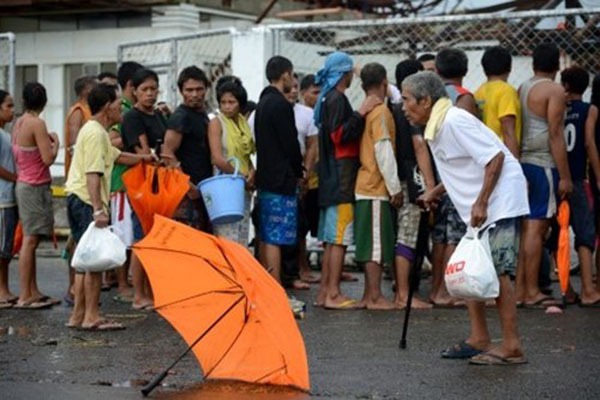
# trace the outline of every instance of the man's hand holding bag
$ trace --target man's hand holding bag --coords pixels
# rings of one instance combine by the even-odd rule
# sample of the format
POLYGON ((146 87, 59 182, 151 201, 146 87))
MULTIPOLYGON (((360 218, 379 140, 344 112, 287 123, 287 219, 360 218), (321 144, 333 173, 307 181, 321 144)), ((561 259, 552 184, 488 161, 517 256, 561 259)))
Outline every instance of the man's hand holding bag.
POLYGON ((82 236, 77 246, 73 257, 72 264, 73 268, 79 271, 90 272, 99 272, 112 269, 122 265, 126 260, 126 246, 116 234, 112 232, 110 227, 99 228, 95 226, 95 222, 92 222, 82 236))
POLYGON ((465 235, 461 240, 450 259, 445 271, 445 281, 447 289, 450 295, 454 297, 476 300, 483 300, 494 299, 499 296, 499 282, 493 261, 489 244, 489 226, 484 230, 479 238, 480 229, 469 226, 465 235))

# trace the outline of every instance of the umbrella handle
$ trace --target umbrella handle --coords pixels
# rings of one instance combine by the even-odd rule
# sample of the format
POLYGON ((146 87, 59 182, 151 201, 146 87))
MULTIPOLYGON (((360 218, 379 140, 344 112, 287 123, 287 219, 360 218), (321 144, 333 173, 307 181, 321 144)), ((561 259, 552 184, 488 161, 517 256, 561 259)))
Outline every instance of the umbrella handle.
POLYGON ((154 379, 141 389, 141 392, 145 398, 149 393, 164 380, 167 375, 169 371, 168 369, 164 370, 161 374, 157 375, 154 379))

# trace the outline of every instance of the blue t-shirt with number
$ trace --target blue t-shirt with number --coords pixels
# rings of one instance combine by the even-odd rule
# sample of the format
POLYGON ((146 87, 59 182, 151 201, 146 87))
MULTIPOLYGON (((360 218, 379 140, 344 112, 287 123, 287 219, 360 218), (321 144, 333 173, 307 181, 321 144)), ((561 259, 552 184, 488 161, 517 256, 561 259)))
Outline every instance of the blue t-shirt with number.
POLYGON ((572 100, 567 103, 567 108, 564 133, 568 156, 568 161, 572 179, 574 181, 580 181, 585 179, 586 175, 587 154, 585 148, 585 123, 587 118, 590 104, 579 100, 572 100))

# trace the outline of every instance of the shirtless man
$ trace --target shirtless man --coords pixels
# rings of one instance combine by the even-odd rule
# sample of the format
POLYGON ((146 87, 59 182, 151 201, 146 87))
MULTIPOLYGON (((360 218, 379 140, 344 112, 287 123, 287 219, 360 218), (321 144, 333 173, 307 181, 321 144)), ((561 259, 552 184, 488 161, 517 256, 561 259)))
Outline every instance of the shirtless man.
POLYGON ((559 49, 553 43, 544 43, 536 47, 533 54, 533 64, 534 76, 520 86, 519 92, 523 117, 523 126, 521 152, 521 162, 529 187, 530 215, 523 220, 516 285, 516 294, 517 302, 522 302, 523 306, 541 308, 558 303, 552 298, 544 295, 540 290, 538 280, 544 238, 549 226, 549 220, 557 210, 556 192, 561 200, 572 192, 572 183, 563 131, 566 102, 566 96, 564 88, 554 80, 559 69, 559 49))

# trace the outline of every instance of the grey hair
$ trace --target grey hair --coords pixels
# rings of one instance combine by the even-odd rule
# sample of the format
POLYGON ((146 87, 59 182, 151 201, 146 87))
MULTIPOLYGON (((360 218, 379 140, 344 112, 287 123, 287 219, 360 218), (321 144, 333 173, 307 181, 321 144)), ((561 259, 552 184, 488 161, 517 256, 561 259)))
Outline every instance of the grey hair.
POLYGON ((430 71, 422 71, 406 77, 402 84, 402 88, 408 89, 417 101, 430 97, 433 105, 439 98, 448 97, 445 87, 440 77, 436 74, 430 71))

